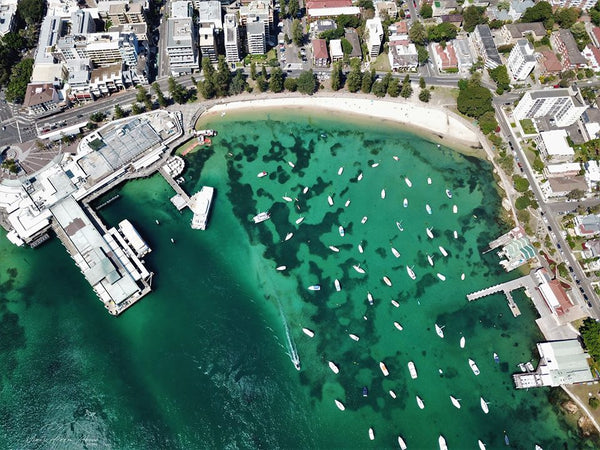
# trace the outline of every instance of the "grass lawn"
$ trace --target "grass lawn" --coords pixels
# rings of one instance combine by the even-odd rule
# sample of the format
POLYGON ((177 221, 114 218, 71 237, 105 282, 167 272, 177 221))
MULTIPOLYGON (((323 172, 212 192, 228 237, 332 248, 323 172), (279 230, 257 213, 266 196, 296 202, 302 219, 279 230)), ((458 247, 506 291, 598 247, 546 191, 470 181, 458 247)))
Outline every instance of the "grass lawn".
POLYGON ((176 148, 175 153, 177 155, 181 155, 184 153, 188 153, 196 150, 200 147, 196 138, 191 138, 191 139, 187 141, 178 147, 176 148))
POLYGON ((520 121, 520 124, 522 128, 524 133, 528 135, 531 134, 537 134, 537 131, 531 119, 524 119, 520 121))
POLYGON ((373 59, 370 66, 376 70, 377 71, 384 71, 386 72, 391 70, 387 53, 381 53, 373 62, 373 59))

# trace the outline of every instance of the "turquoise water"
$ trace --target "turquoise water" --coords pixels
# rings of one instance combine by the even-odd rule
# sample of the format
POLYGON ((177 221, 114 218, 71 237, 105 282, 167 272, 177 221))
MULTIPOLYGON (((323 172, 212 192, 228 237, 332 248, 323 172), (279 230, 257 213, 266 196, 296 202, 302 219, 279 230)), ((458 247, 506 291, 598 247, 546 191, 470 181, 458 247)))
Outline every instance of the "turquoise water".
POLYGON ((531 359, 535 341, 542 339, 533 322, 536 313, 524 296, 515 296, 523 315, 514 320, 501 295, 468 304, 465 294, 515 276, 503 273, 494 254, 480 254, 488 242, 504 230, 498 222, 500 203, 488 165, 385 123, 348 120, 311 113, 273 112, 220 116, 203 125, 220 131, 211 149, 187 156, 186 189, 191 194, 207 183, 218 190, 207 232, 190 230, 191 212, 178 213, 169 202, 172 190, 160 177, 131 182, 117 190, 122 198, 98 212, 110 226, 128 217, 153 249, 146 264, 154 273, 154 292, 118 319, 107 314, 57 239, 35 250, 15 248, 0 240, 0 367, 0 447, 5 448, 173 448, 336 448, 395 447, 401 434, 410 448, 436 448, 438 436, 443 433, 450 448, 476 448, 479 438, 491 448, 504 446, 504 429, 514 447, 531 449, 536 442, 547 448, 583 445, 548 403, 546 390, 514 391, 510 375, 518 362, 531 359), (256 213, 269 210, 272 219, 258 225, 250 220, 256 213), (290 359, 291 345, 296 347, 303 367, 297 372, 290 359), (477 378, 469 369, 468 358, 475 359, 482 373, 477 378), (420 377, 410 379, 407 362, 414 361, 420 377), (485 415, 478 404, 481 395, 489 402, 490 413, 485 415), (444 340, 435 335, 434 323, 444 326, 444 340), (385 361, 391 375, 383 377, 378 362, 385 361), (449 396, 460 398, 461 410, 452 407, 449 396), (341 370, 336 376, 326 362, 334 361, 341 370), (405 266, 413 267, 418 279, 409 279, 405 266), (301 332, 302 326, 316 331, 313 339, 301 332), (425 410, 417 409, 416 394, 425 401, 425 410), (334 398, 346 404, 345 412, 336 409, 334 398), (434 240, 427 239, 425 228, 433 226, 434 240), (362 276, 351 267, 358 263, 367 272, 362 276), (368 441, 368 427, 375 429, 376 440, 368 441), (491 353, 498 352, 502 363, 495 365, 491 353), (334 290, 335 278, 341 280, 342 292, 334 290), (367 291, 373 293, 374 306, 367 304, 367 291), (438 250, 440 244, 450 253, 445 259, 438 250), (435 268, 428 265, 426 254, 434 256, 435 268), (395 259, 389 247, 394 246, 402 255, 395 259), (459 348, 459 337, 466 336, 466 348, 459 348), (453 200, 446 198, 445 188, 453 189, 453 200), (348 332, 360 336, 358 343, 348 338, 348 332), (382 276, 390 277, 392 288, 383 283, 382 276), (393 321, 403 324, 403 332, 393 327, 393 321), (368 386, 369 396, 362 397, 362 386, 368 386), (404 181, 405 175, 413 181, 410 189, 404 181), (402 221, 404 232, 399 231, 395 221, 402 221), (317 283, 321 291, 306 290, 317 283), (256 178, 263 169, 269 176, 256 178))

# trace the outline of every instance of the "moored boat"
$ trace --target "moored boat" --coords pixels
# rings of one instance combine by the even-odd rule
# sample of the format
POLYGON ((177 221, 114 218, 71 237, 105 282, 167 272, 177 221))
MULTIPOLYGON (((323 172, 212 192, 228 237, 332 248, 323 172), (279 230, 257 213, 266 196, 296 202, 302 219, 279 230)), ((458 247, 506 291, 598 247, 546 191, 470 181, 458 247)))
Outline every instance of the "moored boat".
POLYGON ((459 399, 456 399, 454 396, 450 395, 450 399, 453 405, 458 409, 462 408, 461 407, 461 405, 459 399))
POLYGON ((443 330, 444 326, 440 327, 436 322, 435 326, 435 330, 437 334, 440 338, 444 338, 444 334, 443 330))
POLYGON ((374 300, 372 295, 369 291, 367 294, 368 303, 371 305, 375 304, 374 303, 374 300))
POLYGON ((397 396, 395 392, 396 391, 390 390, 389 389, 389 393, 392 398, 395 399, 397 398, 397 396))
POLYGON ((440 450, 448 450, 448 449, 445 438, 441 435, 440 435, 438 439, 438 442, 440 450))
POLYGON ((308 287, 308 290, 315 291, 319 291, 321 289, 320 285, 312 285, 308 287))
POLYGON ((329 248, 331 250, 334 252, 337 252, 335 253, 339 252, 339 248, 335 247, 337 246, 330 245, 329 248))
POLYGON ((457 214, 458 212, 458 208, 456 204, 454 204, 452 209, 454 214, 457 214))
POLYGON ((407 446, 404 440, 401 436, 398 436, 398 443, 401 449, 402 450, 407 450, 407 446))
POLYGON ((453 196, 452 192, 448 189, 445 190, 445 191, 448 198, 451 199, 453 196))
POLYGON ((375 438, 374 430, 371 426, 371 428, 369 428, 369 438, 370 440, 374 440, 375 438))
POLYGON ((476 376, 480 374, 480 371, 474 360, 470 359, 469 360, 469 364, 473 372, 476 376))
POLYGON ((338 175, 342 175, 342 174, 344 170, 343 166, 342 168, 341 166, 338 170, 338 175))
POLYGON ((367 397, 368 395, 368 388, 365 386, 363 386, 362 391, 362 395, 363 397, 367 397))
POLYGON ((413 361, 409 361, 408 363, 408 367, 410 375, 412 379, 417 379, 418 376, 417 371, 415 365, 413 361))
POLYGON ((293 201, 291 197, 287 196, 282 196, 283 200, 285 200, 287 202, 291 202, 293 201))
POLYGON ((331 206, 333 206, 334 203, 332 197, 329 195, 327 198, 328 204, 331 206))
POLYGON ((349 336, 352 340, 357 341, 359 341, 360 337, 356 335, 351 333, 350 332, 349 336))
POLYGON ((461 280, 464 280, 465 278, 465 273, 462 273, 461 276, 461 280))
POLYGON ((288 162, 288 163, 291 168, 295 168, 295 164, 293 162, 289 161, 288 162))
POLYGON ((361 181, 363 177, 363 173, 361 171, 357 177, 357 181, 361 181))
POLYGON ((391 247, 391 250, 393 254, 396 258, 399 258, 400 256, 400 252, 399 254, 398 250, 393 247, 391 247))
POLYGON ((389 372, 384 362, 380 362, 379 365, 380 368, 384 376, 389 376, 389 372))
POLYGON ((386 193, 385 189, 382 189, 381 192, 381 198, 384 199, 385 199, 386 195, 386 193))
POLYGON ((427 184, 430 185, 432 184, 432 180, 429 176, 427 179, 427 184))
POLYGON ((342 238, 345 234, 345 231, 343 227, 341 226, 338 227, 339 234, 342 238))
POLYGON ((361 255, 364 251, 362 244, 358 244, 358 249, 360 254, 361 252, 361 255))
POLYGON ((391 300, 391 304, 395 307, 398 308, 400 306, 399 303, 395 300, 391 300))
POLYGON ((302 328, 302 331, 308 336, 312 338, 315 334, 314 331, 311 330, 307 328, 302 328))
POLYGON ((290 233, 287 233, 285 239, 283 240, 287 241, 293 237, 293 233, 292 232, 288 232, 290 233))
POLYGON ((374 168, 379 166, 379 163, 375 163, 371 164, 371 167, 374 168))
POLYGON ((409 203, 407 198, 404 198, 403 203, 403 207, 406 208, 407 208, 409 203))
POLYGON ((295 222, 296 224, 300 224, 304 219, 304 217, 302 217, 298 218, 295 222))
POLYGON ((458 234, 456 230, 454 230, 453 233, 454 239, 458 239, 458 234))
POLYGON ((431 255, 428 254, 427 257, 429 263, 433 268, 434 264, 433 259, 431 255))
POLYGON ((442 273, 437 273, 437 277, 442 281, 445 281, 446 279, 445 275, 441 274, 442 273))
POLYGON ((283 271, 287 269, 287 266, 283 265, 279 266, 275 269, 278 271, 283 271))
POLYGON ((402 221, 396 221, 396 225, 399 230, 400 231, 404 231, 403 224, 402 226, 402 221))
POLYGON ((493 358, 495 362, 495 363, 499 364, 500 360, 497 353, 494 352, 493 354, 493 358))
POLYGON ((484 413, 487 414, 489 413, 489 409, 488 404, 484 399, 483 397, 480 397, 480 405, 484 413))
POLYGON ((353 265, 354 270, 359 273, 361 274, 365 274, 365 270, 360 267, 360 265, 353 265))
POLYGON ((341 291, 341 285, 338 279, 335 279, 334 283, 336 291, 341 291))
POLYGON ((350 205, 351 201, 349 198, 345 203, 345 207, 348 207, 350 205))
POLYGON ((270 214, 267 212, 262 212, 253 217, 254 224, 255 223, 260 223, 265 221, 269 219, 270 218, 270 214))
POLYGON ((406 269, 408 274, 411 279, 415 280, 416 278, 416 276, 412 268, 408 266, 406 266, 406 269))
POLYGON ((265 171, 263 171, 257 174, 258 179, 259 178, 261 178, 269 174, 265 171))
POLYGON ((364 216, 361 220, 361 224, 367 223, 366 222, 368 218, 366 217, 368 216, 364 216))
POLYGON ((336 399, 334 401, 336 406, 342 411, 346 410, 344 404, 340 401, 336 399))
POLYGON ((466 339, 463 335, 460 339, 460 340, 459 344, 460 348, 464 348, 466 343, 466 339))
POLYGON ((306 194, 308 192, 309 188, 307 185, 306 188, 305 186, 302 192, 304 193, 302 194, 306 194))
POLYGON ((486 450, 486 445, 480 440, 478 440, 478 445, 480 450, 486 450))
POLYGON ((420 409, 424 409, 425 406, 423 400, 417 395, 416 397, 416 401, 418 406, 420 409))
POLYGON ((328 365, 331 370, 336 374, 340 373, 339 372, 339 369, 337 365, 333 362, 332 361, 328 361, 328 365))
POLYGON ((396 321, 393 322, 393 323, 397 330, 398 329, 400 331, 404 330, 403 329, 402 325, 396 321))
POLYGON ((406 183, 408 187, 412 187, 412 183, 408 177, 405 177, 405 183, 406 183))
POLYGON ((533 365, 529 360, 525 365, 528 371, 533 372, 535 370, 533 365))
POLYGON ((384 275, 383 280, 387 286, 391 287, 392 285, 392 283, 390 279, 386 276, 385 277, 384 275))
POLYGON ((445 247, 439 246, 438 248, 444 257, 447 257, 448 256, 448 252, 443 248, 445 247))
POLYGON ((426 227, 426 232, 427 236, 431 239, 434 239, 434 236, 432 232, 432 228, 428 227, 427 229, 426 227))
POLYGON ((429 204, 426 204, 425 209, 426 207, 426 212, 430 215, 432 214, 432 210, 429 204))

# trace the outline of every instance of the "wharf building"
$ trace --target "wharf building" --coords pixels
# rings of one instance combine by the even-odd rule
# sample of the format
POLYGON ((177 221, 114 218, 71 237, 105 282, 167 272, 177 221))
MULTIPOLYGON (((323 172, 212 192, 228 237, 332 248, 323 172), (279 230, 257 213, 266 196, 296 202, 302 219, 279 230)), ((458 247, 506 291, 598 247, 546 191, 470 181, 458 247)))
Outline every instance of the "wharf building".
POLYGON ((0 223, 8 230, 7 237, 14 244, 35 246, 47 239, 51 230, 57 235, 89 284, 111 314, 118 315, 151 291, 152 273, 145 268, 142 258, 151 250, 130 222, 120 221, 118 228, 107 228, 89 205, 91 201, 127 179, 151 175, 168 157, 167 145, 183 135, 181 113, 159 111, 113 122, 85 137, 81 142, 75 154, 66 154, 59 160, 54 160, 38 172, 15 181, 0 183, 0 223))

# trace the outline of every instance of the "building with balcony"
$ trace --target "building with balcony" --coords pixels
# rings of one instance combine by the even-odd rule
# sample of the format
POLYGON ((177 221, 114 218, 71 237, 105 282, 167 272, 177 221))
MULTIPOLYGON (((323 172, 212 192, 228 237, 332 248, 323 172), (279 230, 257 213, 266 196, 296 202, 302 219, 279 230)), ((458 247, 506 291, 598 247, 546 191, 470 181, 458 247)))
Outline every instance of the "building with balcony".
POLYGON ((527 91, 519 102, 514 110, 513 115, 516 120, 531 119, 535 119, 546 117, 550 119, 557 127, 563 127, 571 125, 577 121, 588 107, 583 100, 578 92, 570 88, 563 89, 551 89, 527 91))
POLYGON ((375 58, 379 55, 384 34, 381 19, 376 18, 366 20, 365 26, 366 38, 366 42, 370 58, 375 58))
POLYGON ((480 25, 482 24, 476 26, 474 31, 471 35, 472 41, 477 52, 483 59, 486 68, 493 69, 503 64, 499 54, 490 29, 488 25, 480 25))
POLYGON ((240 61, 240 37, 237 19, 235 14, 226 14, 224 18, 224 40, 226 61, 229 63, 235 63, 240 61))
POLYGON ((553 49, 562 55, 562 66, 564 70, 572 69, 587 67, 587 61, 586 59, 579 50, 576 42, 570 30, 562 29, 553 33, 552 33, 550 38, 553 49))
POLYGON ((246 27, 247 47, 248 54, 266 54, 266 45, 267 37, 265 31, 264 23, 258 15, 257 17, 247 19, 246 27))
POLYGON ((507 62, 507 66, 514 79, 518 81, 526 79, 535 67, 537 62, 534 49, 530 42, 526 39, 519 39, 511 51, 507 62))

